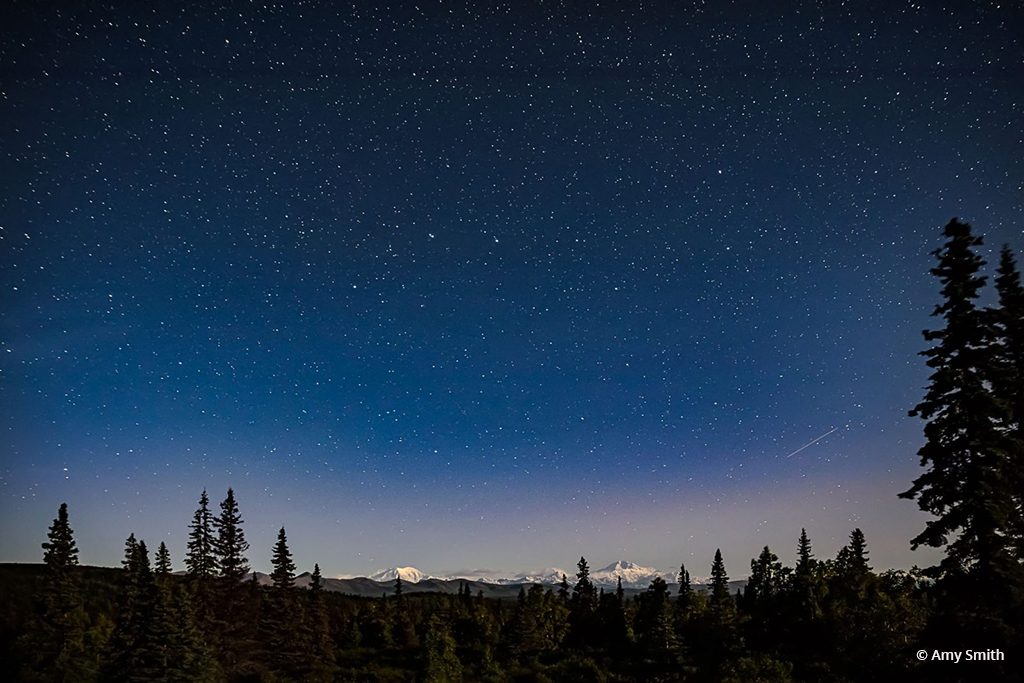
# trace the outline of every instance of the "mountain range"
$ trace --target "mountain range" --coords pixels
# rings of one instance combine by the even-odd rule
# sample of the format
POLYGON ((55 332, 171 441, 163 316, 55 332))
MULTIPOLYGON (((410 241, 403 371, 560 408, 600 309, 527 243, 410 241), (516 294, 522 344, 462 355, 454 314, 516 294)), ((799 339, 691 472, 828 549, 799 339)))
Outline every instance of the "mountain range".
MULTIPOLYGON (((436 593, 455 594, 466 585, 473 595, 482 594, 487 598, 514 599, 523 586, 536 583, 554 587, 565 574, 570 587, 576 583, 575 574, 556 567, 547 568, 533 572, 511 574, 489 570, 468 570, 441 576, 429 576, 414 567, 395 567, 377 572, 368 577, 324 578, 323 585, 324 590, 365 597, 379 597, 393 594, 395 579, 401 575, 405 593, 436 593)), ((591 573, 592 580, 598 588, 614 590, 621 575, 627 597, 645 591, 656 576, 662 576, 669 585, 670 593, 678 591, 671 572, 663 572, 626 561, 618 561, 591 573)), ((298 588, 308 588, 311 582, 310 573, 304 572, 295 578, 294 585, 298 588)), ((257 572, 255 576, 259 585, 269 585, 273 582, 268 574, 257 572)), ((730 581, 730 593, 746 585, 746 580, 730 581)), ((707 590, 706 581, 694 579, 694 589, 700 591, 707 590)))
MULTIPOLYGON (((405 584, 417 584, 426 580, 442 581, 464 581, 501 586, 539 583, 547 585, 558 584, 564 575, 572 586, 576 581, 576 572, 556 567, 549 567, 530 572, 512 573, 483 569, 463 570, 441 575, 430 575, 412 566, 400 566, 381 570, 366 577, 339 577, 339 580, 352 580, 363 578, 379 583, 393 584, 399 576, 405 584)), ((592 583, 601 588, 615 588, 620 577, 624 588, 646 589, 655 577, 661 577, 669 583, 676 583, 676 574, 671 571, 663 571, 624 560, 620 560, 590 572, 592 583)), ((703 582, 699 579, 694 579, 695 585, 703 582)))

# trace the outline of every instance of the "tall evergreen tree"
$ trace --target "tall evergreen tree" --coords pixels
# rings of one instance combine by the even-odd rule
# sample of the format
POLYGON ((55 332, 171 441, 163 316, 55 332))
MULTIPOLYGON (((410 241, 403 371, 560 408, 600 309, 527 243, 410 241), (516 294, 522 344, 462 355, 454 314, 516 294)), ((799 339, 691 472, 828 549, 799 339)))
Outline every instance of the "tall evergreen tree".
POLYGON ((590 578, 590 571, 589 566, 585 558, 581 557, 578 563, 577 581, 573 589, 573 601, 579 603, 580 608, 586 611, 593 611, 596 605, 597 592, 590 578))
POLYGON ((681 595, 686 592, 692 590, 691 579, 690 575, 683 562, 680 566, 679 572, 677 576, 678 586, 678 594, 681 595))
POLYGON ((138 548, 138 542, 134 533, 130 533, 125 542, 125 549, 121 562, 122 568, 129 571, 128 576, 134 578, 134 575, 130 573, 138 560, 137 552, 138 548))
MULTIPOLYGON (((828 637, 822 624, 823 611, 822 604, 825 588, 823 578, 831 563, 823 563, 815 559, 811 542, 805 528, 802 527, 797 546, 797 559, 788 590, 780 604, 778 615, 783 621, 781 632, 785 635, 778 644, 795 667, 795 678, 812 680, 821 678, 824 674, 822 659, 828 637)), ((766 632, 762 625, 761 635, 766 632)))
POLYGON ((1024 287, 1011 250, 1005 245, 1002 250, 995 283, 998 296, 998 308, 992 312, 996 337, 994 366, 993 391, 1004 413, 1003 432, 1007 440, 1006 478, 1013 496, 1010 508, 1009 541, 1018 562, 1024 562, 1024 287))
POLYGON ((681 564, 678 576, 678 596, 677 601, 681 610, 685 611, 690 609, 694 601, 694 594, 691 582, 691 576, 684 564, 681 564))
POLYGON ((37 611, 35 617, 28 623, 18 644, 25 657, 25 667, 22 673, 23 680, 60 681, 90 680, 95 673, 97 661, 87 650, 85 637, 88 624, 88 618, 83 607, 76 568, 78 564, 78 550, 69 521, 67 503, 62 503, 42 545, 46 571, 36 592, 37 611))
POLYGON ((273 570, 271 576, 275 589, 289 589, 293 587, 294 581, 294 574, 296 567, 292 559, 292 555, 288 547, 285 529, 283 527, 279 530, 278 539, 274 547, 272 561, 273 570))
POLYGON ((1014 430, 1024 429, 1024 342, 1024 291, 1013 253, 1007 245, 1001 249, 1000 261, 995 282, 998 298, 998 308, 992 311, 996 337, 997 371, 993 386, 999 400, 1003 402, 1014 430))
POLYGON ((272 564, 272 586, 269 597, 265 602, 261 622, 269 668, 279 677, 290 679, 300 678, 304 672, 305 654, 302 650, 303 641, 300 635, 301 620, 298 612, 299 608, 293 591, 295 566, 287 541, 285 528, 279 530, 278 539, 273 549, 272 564))
POLYGON ((717 548, 711 569, 711 587, 710 604, 714 607, 720 608, 724 606, 732 604, 732 598, 728 586, 729 580, 721 553, 717 548))
POLYGON ((855 528, 850 536, 850 542, 839 551, 836 560, 836 569, 838 573, 847 579, 865 575, 872 570, 868 562, 868 554, 865 537, 861 529, 855 528))
POLYGON ((682 562, 677 578, 678 586, 676 605, 676 629, 685 651, 698 639, 694 637, 694 632, 700 630, 702 626, 699 619, 701 608, 706 605, 703 596, 698 597, 692 586, 690 573, 682 562))
POLYGON ((855 528, 851 533, 849 546, 850 550, 851 564, 856 571, 861 572, 870 572, 872 569, 868 561, 868 554, 865 536, 860 528, 855 528))
POLYGON ((138 541, 132 533, 125 542, 125 556, 122 562, 123 569, 116 624, 109 645, 108 660, 104 678, 122 681, 137 681, 160 680, 166 676, 167 661, 165 652, 170 634, 164 629, 170 618, 162 614, 163 620, 158 624, 155 619, 157 592, 150 565, 148 551, 144 542, 138 541))
POLYGON ((213 515, 210 509, 207 491, 203 489, 189 527, 184 563, 190 583, 190 591, 189 606, 197 631, 205 632, 209 637, 216 639, 217 609, 212 581, 216 573, 216 559, 214 553, 213 515))
MULTIPOLYGON (((995 281, 999 305, 995 322, 1002 343, 1005 347, 1002 351, 1006 363, 1011 366, 1008 370, 1024 378, 1024 370, 1021 366, 1024 362, 1024 296, 1024 289, 1014 255, 1008 245, 1004 245, 1000 254, 1000 260, 995 281)), ((1016 382, 1012 390, 1017 397, 1024 392, 1016 382)), ((1018 416, 1022 410, 1016 408, 1013 413, 1018 416)))
POLYGON ((583 556, 578 563, 577 580, 572 592, 569 607, 569 632, 567 638, 569 642, 579 649, 585 649, 593 646, 602 638, 594 618, 598 603, 597 590, 590 578, 590 572, 589 565, 583 556))
POLYGON ((58 512, 58 516, 48 530, 48 541, 41 544, 44 551, 43 561, 51 571, 60 572, 69 572, 71 567, 78 566, 78 551, 69 522, 67 503, 61 503, 58 512))
POLYGON ((392 641, 399 647, 411 647, 417 644, 417 635, 410 610, 408 610, 404 594, 404 584, 400 575, 396 573, 393 604, 389 605, 391 620, 390 628, 392 641))
POLYGON ((229 488, 225 499, 221 504, 221 514, 213 520, 213 526, 217 532, 217 536, 213 542, 213 547, 216 566, 220 574, 225 580, 236 583, 241 581, 249 571, 249 567, 245 554, 249 547, 242 528, 243 521, 232 488, 229 488))
POLYGON ((323 589, 323 583, 321 571, 318 563, 314 563, 314 570, 311 575, 310 590, 312 595, 322 595, 323 589))
POLYGON ((796 618, 800 621, 804 622, 805 626, 818 616, 820 611, 818 583, 816 573, 817 562, 814 558, 812 546, 805 528, 802 528, 798 543, 797 561, 794 573, 792 586, 795 596, 796 618))
POLYGON ((723 668, 729 660, 733 658, 739 645, 739 638, 734 600, 729 590, 729 580, 720 548, 716 550, 711 569, 711 579, 709 609, 702 613, 697 620, 699 629, 688 629, 689 634, 694 638, 692 652, 709 677, 718 680, 723 678, 723 668))
POLYGON ((751 573, 742 595, 741 607, 750 617, 746 624, 746 629, 749 643, 763 650, 770 649, 770 644, 777 639, 777 633, 779 625, 778 614, 786 578, 782 565, 777 556, 766 544, 757 558, 750 561, 751 573))
POLYGON ((206 578, 214 575, 216 568, 214 555, 213 517, 209 507, 209 500, 206 490, 202 491, 198 507, 189 526, 189 530, 185 563, 188 576, 206 578))
POLYGON ((170 575, 172 568, 170 555, 165 543, 162 540, 155 555, 154 572, 157 575, 170 575))
POLYGON ((308 634, 310 679, 318 681, 330 681, 334 679, 335 656, 326 607, 324 600, 322 575, 318 564, 315 564, 311 579, 309 594, 308 625, 307 632, 308 634))
POLYGON ((993 328, 990 318, 974 305, 986 278, 978 273, 984 261, 973 251, 983 243, 967 224, 954 219, 945 227, 946 244, 934 253, 940 263, 930 271, 941 280, 943 301, 932 313, 944 321, 943 329, 924 331, 924 338, 936 344, 922 353, 933 372, 925 397, 909 414, 926 420, 925 443, 918 452, 922 466, 927 468, 900 497, 917 499, 919 507, 935 516, 912 541, 913 549, 923 545, 945 548, 945 558, 931 571, 938 576, 953 576, 968 572, 992 587, 1005 581, 1015 568, 1004 543, 1013 519, 1013 487, 1007 476, 1008 442, 999 425, 1005 424, 1005 414, 989 387, 997 378, 993 363, 993 328))
POLYGON ((809 579, 813 573, 814 565, 814 559, 812 551, 812 546, 805 528, 802 528, 800 536, 798 540, 798 552, 795 573, 798 579, 802 578, 809 579))
POLYGON ((216 594, 216 608, 212 614, 212 629, 216 635, 216 650, 220 658, 220 664, 226 676, 231 677, 242 676, 245 667, 253 659, 254 633, 250 625, 259 621, 258 599, 246 599, 248 591, 242 580, 249 571, 246 553, 249 547, 242 528, 243 521, 231 487, 220 506, 220 515, 213 519, 212 525, 217 534, 212 543, 215 563, 221 577, 216 594))
POLYGON ((568 603, 569 598, 570 594, 570 588, 568 583, 566 574, 563 573, 559 587, 558 595, 562 599, 563 603, 568 603))
POLYGON ((744 592, 744 602, 748 612, 757 613, 760 608, 770 608, 773 601, 781 589, 782 567, 778 557, 772 552, 768 546, 764 547, 758 558, 751 560, 751 574, 744 592))

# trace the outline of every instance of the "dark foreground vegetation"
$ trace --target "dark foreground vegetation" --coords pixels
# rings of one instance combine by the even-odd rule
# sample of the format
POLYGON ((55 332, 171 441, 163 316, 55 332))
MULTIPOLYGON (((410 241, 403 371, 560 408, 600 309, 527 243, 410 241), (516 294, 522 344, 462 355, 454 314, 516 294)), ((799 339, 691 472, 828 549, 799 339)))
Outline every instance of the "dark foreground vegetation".
POLYGON ((983 309, 975 303, 985 280, 970 227, 955 220, 945 227, 946 245, 936 252, 943 300, 934 312, 944 325, 924 335, 934 345, 923 353, 933 373, 924 400, 910 413, 926 419, 925 444, 919 451, 924 472, 904 494, 933 516, 912 543, 945 549, 940 564, 925 570, 873 572, 865 537, 857 528, 835 558, 815 558, 807 533, 799 534, 793 566, 785 566, 767 546, 751 561, 746 589, 732 595, 720 552, 711 561, 711 584, 695 591, 683 566, 675 589, 657 578, 645 592, 627 599, 622 590, 603 592, 591 583, 587 561, 581 557, 575 579, 557 586, 525 585, 516 600, 490 600, 463 586, 457 595, 405 594, 400 579, 388 596, 361 598, 324 591, 318 566, 307 589, 295 587, 295 567, 283 528, 274 547, 272 585, 265 587, 250 579, 241 514, 231 489, 215 516, 204 491, 190 525, 184 575, 175 575, 163 542, 152 557, 143 540, 128 536, 122 569, 81 568, 66 505, 61 505, 43 547, 45 565, 0 567, 2 665, 8 679, 31 681, 764 681, 1021 680, 1024 669, 1024 465, 1024 294, 1011 252, 1003 249, 995 281, 997 304, 983 309), (933 652, 982 652, 985 661, 932 661, 933 652))
POLYGON ((924 623, 927 599, 918 577, 899 571, 872 573, 862 535, 855 531, 849 544, 834 560, 816 561, 804 535, 795 568, 784 567, 767 548, 752 564, 752 576, 743 594, 731 595, 721 555, 716 555, 707 591, 696 590, 684 579, 674 591, 660 578, 645 592, 631 598, 594 588, 582 558, 576 579, 557 586, 524 585, 518 599, 494 600, 461 589, 457 595, 402 593, 400 582, 385 597, 362 598, 320 590, 316 577, 308 590, 289 586, 293 577, 283 533, 277 545, 273 586, 261 587, 251 580, 228 583, 225 578, 170 575, 167 564, 150 567, 144 543, 130 541, 124 569, 72 567, 57 578, 52 569, 37 565, 8 565, 0 569, 0 590, 8 597, 3 614, 4 659, 27 680, 264 680, 359 681, 725 680, 862 679, 881 673, 914 669, 913 646, 924 623), (51 612, 62 594, 71 601, 63 627, 51 612), (69 676, 57 679, 48 670, 59 660, 69 676), (55 600, 32 598, 53 591, 55 600))

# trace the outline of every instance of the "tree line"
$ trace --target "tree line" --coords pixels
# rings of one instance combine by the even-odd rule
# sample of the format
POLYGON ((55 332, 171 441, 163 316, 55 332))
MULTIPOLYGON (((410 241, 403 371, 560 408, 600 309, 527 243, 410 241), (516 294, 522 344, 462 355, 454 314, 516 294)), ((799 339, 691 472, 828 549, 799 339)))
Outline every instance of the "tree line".
POLYGON ((233 491, 229 489, 218 516, 212 515, 205 490, 190 525, 184 575, 173 575, 169 550, 161 541, 151 563, 146 541, 128 535, 111 613, 89 614, 76 575, 78 552, 64 503, 48 532, 38 610, 21 639, 23 680, 148 681, 518 680, 538 673, 557 680, 787 680, 811 678, 828 671, 864 672, 866 657, 878 672, 909 668, 905 649, 922 627, 925 588, 919 575, 902 571, 872 572, 863 533, 857 528, 835 559, 815 560, 806 531, 800 531, 795 567, 784 567, 768 546, 752 561, 746 589, 733 594, 720 550, 714 555, 707 587, 694 587, 685 564, 680 566, 675 592, 663 578, 656 578, 646 591, 627 599, 621 584, 612 592, 594 585, 587 560, 580 557, 575 578, 554 586, 524 585, 513 604, 473 595, 470 582, 460 583, 457 595, 406 595, 398 577, 391 592, 374 600, 326 593, 316 564, 307 590, 295 587, 296 569, 283 527, 273 548, 271 586, 260 586, 246 561, 247 544, 233 491), (846 627, 858 623, 857 637, 846 627))
POLYGON ((933 312, 944 324, 923 334, 932 345, 923 353, 932 372, 926 394, 911 413, 925 419, 925 443, 918 452, 924 471, 901 496, 913 499, 932 517, 910 544, 944 549, 940 564, 926 569, 874 571, 864 533, 856 528, 834 558, 817 558, 805 529, 799 533, 791 566, 766 545, 750 563, 747 586, 733 594, 720 550, 714 554, 708 586, 693 586, 687 566, 680 566, 676 588, 657 577, 645 591, 627 598, 621 584, 612 592, 594 586, 586 558, 580 558, 575 578, 554 586, 524 585, 515 601, 487 599, 462 582, 457 595, 405 594, 400 577, 390 594, 371 599, 326 592, 316 564, 307 589, 296 588, 296 568, 283 527, 273 548, 271 585, 262 587, 250 573, 242 518, 231 488, 215 514, 204 490, 189 526, 183 576, 173 575, 169 549, 161 542, 152 558, 144 541, 129 535, 110 604, 99 602, 97 583, 85 584, 65 503, 49 529, 33 608, 21 616, 9 668, 25 681, 746 681, 865 681, 881 679, 960 680, 963 672, 916 660, 918 649, 996 648, 1011 656, 971 671, 988 680, 1014 680, 1022 669, 1011 660, 1024 650, 1024 469, 1024 293, 1011 249, 1002 250, 995 280, 996 303, 983 308, 977 301, 986 280, 971 227, 955 219, 945 227, 946 244, 935 252, 942 299, 933 312))

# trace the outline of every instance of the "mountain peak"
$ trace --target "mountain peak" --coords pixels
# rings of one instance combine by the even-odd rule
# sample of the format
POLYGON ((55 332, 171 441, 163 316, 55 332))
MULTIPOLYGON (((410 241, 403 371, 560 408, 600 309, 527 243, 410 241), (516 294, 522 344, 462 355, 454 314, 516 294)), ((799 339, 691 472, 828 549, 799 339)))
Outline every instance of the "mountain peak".
POLYGON ((620 571, 624 571, 640 569, 644 569, 643 567, 633 562, 625 560, 619 560, 597 571, 601 572, 620 571))
POLYGON ((394 582, 397 578, 401 578, 403 582, 413 583, 417 583, 424 579, 425 575, 421 571, 414 567, 408 566, 403 567, 399 566, 379 571, 369 576, 368 578, 381 583, 394 582))
POLYGON ((619 560, 609 565, 591 573, 591 580, 597 585, 616 585, 621 577, 623 585, 627 587, 640 588, 648 586, 655 577, 662 576, 662 572, 654 568, 642 566, 628 560, 619 560))

